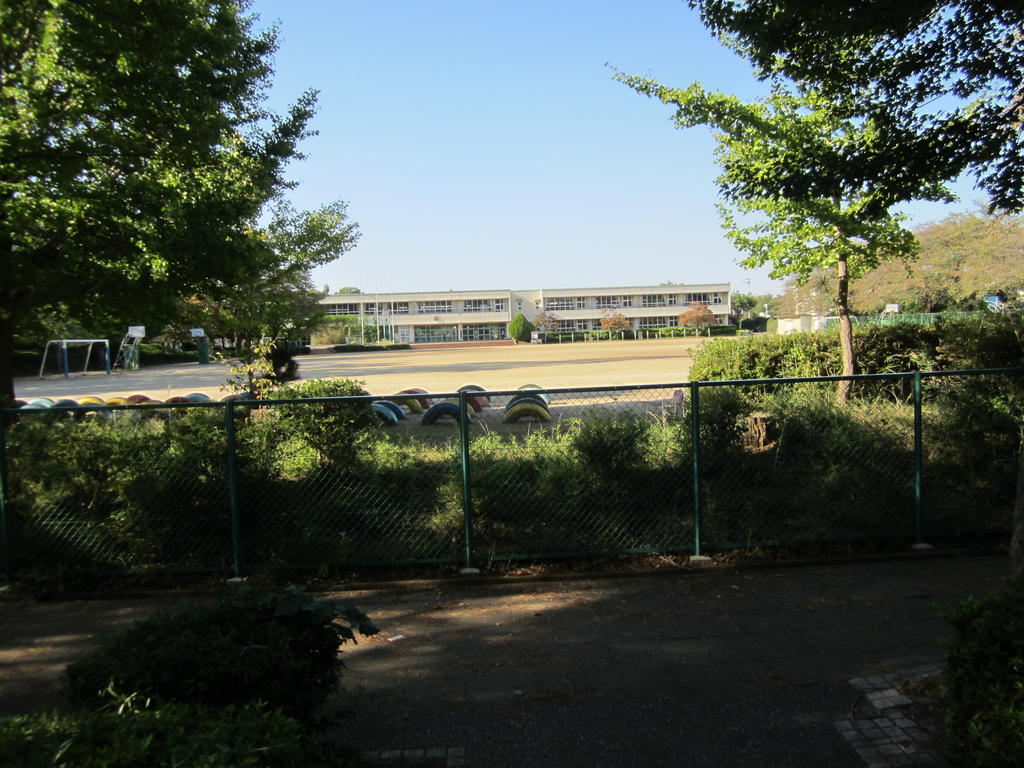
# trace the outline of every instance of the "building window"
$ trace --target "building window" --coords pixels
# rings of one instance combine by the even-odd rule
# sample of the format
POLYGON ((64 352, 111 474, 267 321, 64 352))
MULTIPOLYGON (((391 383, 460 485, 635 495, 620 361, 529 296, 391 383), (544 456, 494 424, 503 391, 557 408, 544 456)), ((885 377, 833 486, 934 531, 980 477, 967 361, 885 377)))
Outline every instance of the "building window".
POLYGON ((506 310, 506 299, 494 299, 494 311, 501 312, 506 310))
POLYGON ((638 319, 638 327, 641 329, 653 329, 669 327, 678 327, 678 317, 648 317, 638 319))
POLYGON ((632 296, 598 296, 596 299, 596 307, 599 309, 617 309, 625 307, 632 307, 632 296))
POLYGON ((665 296, 660 294, 656 294, 654 295, 646 295, 642 296, 641 307, 662 307, 666 306, 665 296))
POLYGON ((326 315, 355 315, 359 314, 359 308, 358 304, 330 304, 326 306, 326 315))
POLYGON ((409 302, 396 302, 393 306, 393 313, 400 315, 405 315, 409 314, 409 302))
POLYGON ((715 293, 713 296, 713 302, 711 303, 718 304, 723 304, 723 295, 720 293, 715 293))
POLYGON ((706 305, 710 303, 710 294, 704 292, 700 293, 694 293, 684 294, 685 301, 686 305, 694 302, 706 305))
POLYGON ((445 300, 447 301, 419 302, 419 312, 423 314, 434 314, 451 313, 453 310, 453 304, 451 300, 445 300))
POLYGON ((585 308, 586 304, 586 297, 556 297, 545 300, 545 311, 562 311, 585 308))
POLYGON ((492 300, 488 299, 473 299, 464 301, 464 311, 468 313, 473 312, 489 312, 494 311, 492 300))
POLYGON ((438 343, 453 342, 458 340, 457 326, 414 326, 414 343, 438 343))
POLYGON ((479 341, 502 340, 507 339, 505 324, 467 324, 463 326, 463 340, 468 341, 479 341))

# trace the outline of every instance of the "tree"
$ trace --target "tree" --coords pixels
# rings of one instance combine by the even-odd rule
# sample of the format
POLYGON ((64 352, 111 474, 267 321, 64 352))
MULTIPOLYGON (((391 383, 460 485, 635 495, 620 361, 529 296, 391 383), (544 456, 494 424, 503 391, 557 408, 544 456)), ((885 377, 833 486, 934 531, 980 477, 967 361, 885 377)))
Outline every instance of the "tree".
MULTIPOLYGON (((770 264, 773 279, 795 275, 802 283, 817 269, 826 267, 835 269, 843 377, 856 373, 848 299, 849 280, 891 258, 910 258, 917 248, 912 233, 901 225, 902 217, 889 215, 891 192, 882 184, 852 184, 845 176, 845 146, 868 141, 871 129, 836 114, 830 104, 811 94, 800 94, 777 85, 767 99, 747 104, 731 96, 707 92, 697 83, 686 89, 671 89, 650 80, 618 74, 618 78, 637 91, 677 107, 674 120, 680 128, 707 125, 716 129, 716 159, 722 170, 716 182, 723 203, 718 206, 727 236, 746 257, 739 263, 749 268, 770 264), (813 169, 815 196, 809 195, 806 184, 809 169, 813 169)), ((950 197, 942 178, 923 171, 914 198, 933 200, 950 197)), ((837 383, 837 399, 846 401, 852 384, 849 380, 837 383)))
POLYGON ((510 322, 508 330, 510 338, 516 342, 523 341, 529 341, 533 326, 522 313, 517 313, 510 322))
POLYGON ((541 311, 534 316, 533 323, 535 328, 543 332, 547 332, 558 324, 558 319, 556 315, 545 311, 541 311))
POLYGON ((12 357, 15 330, 35 313, 57 307, 86 324, 97 317, 128 316, 140 305, 171 305, 175 296, 203 294, 258 264, 259 250, 245 231, 267 201, 284 188, 283 167, 294 157, 314 108, 315 94, 306 92, 283 117, 267 113, 262 104, 275 45, 274 31, 256 33, 243 5, 233 0, 22 0, 0 7, 0 276, 0 400, 13 398, 12 357))
MULTIPOLYGON (((186 315, 186 322, 191 326, 206 317, 208 336, 211 328, 216 329, 213 335, 233 337, 235 350, 244 367, 252 368, 284 339, 314 327, 324 316, 319 302, 323 294, 315 290, 309 275, 311 269, 334 260, 355 246, 359 236, 357 225, 348 219, 346 204, 339 200, 312 212, 298 212, 283 201, 277 201, 269 224, 264 228, 253 228, 246 233, 254 242, 252 248, 259 257, 249 262, 249 271, 235 274, 225 283, 216 286, 206 299, 192 299, 186 306, 203 314, 198 317, 186 315)), ((250 375, 249 391, 254 392, 250 375)))
POLYGON ((780 297, 770 294, 758 294, 734 293, 731 298, 731 305, 734 312, 741 316, 752 314, 757 315, 766 312, 777 315, 780 297))
MULTIPOLYGON (((969 170, 990 197, 990 209, 1011 212, 1024 210, 1024 143, 1021 139, 1024 103, 1024 7, 1020 3, 985 0, 917 0, 901 3, 865 0, 837 5, 804 0, 689 0, 700 9, 705 24, 752 61, 762 77, 790 77, 834 102, 838 111, 873 127, 875 138, 847 147, 840 176, 853 186, 879 182, 889 189, 890 202, 907 199, 917 190, 918 178, 927 170, 950 180, 969 170)), ((1022 433, 1011 555, 1013 576, 1024 576, 1024 437, 1022 433)), ((806 197, 815 197, 814 168, 794 173, 792 167, 779 177, 804 176, 806 197)), ((788 181, 775 185, 782 190, 788 181)))
POLYGON ((602 311, 601 326, 602 330, 627 330, 632 328, 632 324, 629 318, 620 313, 614 313, 609 310, 602 311))
POLYGON ((685 327, 705 327, 719 324, 718 320, 708 306, 699 302, 695 301, 690 303, 688 308, 681 313, 678 317, 679 325, 685 327))
POLYGON ((1007 298, 1016 297, 1024 282, 1024 217, 1011 215, 990 216, 980 212, 951 214, 943 220, 918 229, 915 234, 920 244, 920 256, 911 264, 890 263, 882 266, 851 284, 851 300, 859 312, 874 313, 882 311, 887 304, 898 303, 905 312, 932 312, 950 310, 975 310, 984 308, 984 296, 1001 295, 1007 298))
MULTIPOLYGON (((975 174, 995 210, 1024 209, 1024 168, 1020 127, 1024 111, 1024 5, 986 0, 859 0, 838 5, 807 0, 690 0, 708 28, 749 60, 762 78, 789 78, 831 102, 839 113, 873 127, 839 153, 840 175, 855 187, 881 182, 887 193, 876 198, 877 212, 916 195, 920 176, 936 173, 950 180, 967 171, 975 174)), ((780 190, 792 173, 806 181, 806 197, 826 197, 828 182, 820 187, 815 168, 789 167, 778 181, 780 190)))

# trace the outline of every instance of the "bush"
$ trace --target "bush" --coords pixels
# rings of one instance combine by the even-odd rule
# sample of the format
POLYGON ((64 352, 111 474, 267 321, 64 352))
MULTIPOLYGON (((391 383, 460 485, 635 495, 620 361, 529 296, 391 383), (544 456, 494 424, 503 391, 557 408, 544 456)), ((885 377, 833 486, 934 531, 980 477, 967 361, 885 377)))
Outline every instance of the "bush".
MULTIPOLYGON (((1024 357, 1021 340, 1024 335, 1024 320, 1019 316, 1009 314, 979 318, 943 318, 934 327, 906 324, 890 325, 863 325, 854 327, 854 345, 858 374, 1020 366, 1024 357)), ((820 332, 711 340, 695 351, 690 376, 692 380, 719 380, 839 375, 841 368, 838 329, 833 327, 820 332)))
POLYGON ((156 708, 118 713, 104 710, 30 715, 0 719, 0 751, 6 765, 19 768, 52 768, 57 765, 78 768, 210 768, 290 768, 294 766, 325 768, 352 764, 298 721, 255 704, 219 709, 183 704, 166 704, 156 708))
POLYGON ((989 768, 1024 766, 1024 583, 1018 581, 981 600, 968 599, 944 616, 955 628, 955 635, 950 644, 947 666, 947 729, 955 761, 959 764, 989 768))
POLYGON ((529 341, 533 326, 522 313, 517 313, 510 322, 508 331, 510 338, 516 341, 529 341))
POLYGON ((636 467, 643 463, 646 453, 646 440, 649 430, 649 423, 632 414, 596 414, 583 419, 572 435, 572 445, 582 458, 585 464, 600 477, 606 473, 614 473, 636 467))
MULTIPOLYGON (((326 462, 337 465, 348 465, 354 461, 361 447, 373 438, 378 429, 378 420, 371 409, 369 401, 336 401, 332 402, 287 404, 275 408, 285 427, 292 430, 305 440, 326 462)), ((360 381, 348 379, 316 379, 291 385, 273 393, 272 399, 296 399, 364 396, 368 394, 360 381)))
POLYGON ((341 644, 355 640, 355 630, 365 635, 376 633, 376 628, 360 610, 312 599, 301 587, 290 587, 280 594, 237 593, 209 605, 190 605, 159 613, 100 639, 99 649, 68 667, 67 678, 71 699, 78 704, 101 704, 106 690, 131 691, 160 702, 181 702, 211 706, 230 706, 259 701, 297 718, 311 718, 339 684, 341 663, 338 653, 341 644), (336 623, 338 617, 346 619, 347 625, 336 623))

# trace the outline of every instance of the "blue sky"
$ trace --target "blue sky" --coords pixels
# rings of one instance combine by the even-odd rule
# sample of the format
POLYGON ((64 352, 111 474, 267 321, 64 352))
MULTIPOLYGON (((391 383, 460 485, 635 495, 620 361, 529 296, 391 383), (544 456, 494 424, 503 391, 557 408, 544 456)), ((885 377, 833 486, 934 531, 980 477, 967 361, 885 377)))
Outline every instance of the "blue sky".
MULTIPOLYGON (((738 255, 721 232, 715 207, 713 141, 707 129, 675 130, 669 108, 638 95, 613 79, 612 67, 681 88, 694 81, 750 100, 766 92, 746 63, 712 38, 683 0, 590 1, 556 0, 503 3, 477 0, 253 0, 262 26, 279 23, 280 43, 269 105, 280 112, 305 89, 319 89, 319 111, 311 126, 320 133, 302 144, 307 158, 290 166, 289 177, 299 184, 288 196, 300 210, 343 198, 362 233, 358 248, 313 274, 317 286, 355 285, 365 292, 632 285, 728 281, 736 291, 779 292, 764 270, 745 270, 737 265, 738 255)), ((971 184, 958 185, 963 200, 952 206, 919 203, 906 209, 915 225, 938 219, 952 211, 974 208, 971 184)))

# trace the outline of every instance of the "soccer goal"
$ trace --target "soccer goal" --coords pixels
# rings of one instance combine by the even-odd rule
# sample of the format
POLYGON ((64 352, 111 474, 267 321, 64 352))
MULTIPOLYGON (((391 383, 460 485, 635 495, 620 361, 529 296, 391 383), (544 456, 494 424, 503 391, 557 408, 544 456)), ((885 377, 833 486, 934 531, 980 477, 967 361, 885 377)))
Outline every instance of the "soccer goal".
POLYGON ((45 375, 47 361, 52 348, 60 370, 65 378, 70 378, 70 359, 69 348, 74 352, 75 364, 77 369, 78 359, 82 360, 81 373, 86 373, 93 357, 94 346, 102 346, 102 363, 107 375, 111 373, 109 342, 105 339, 58 339, 47 341, 42 358, 39 374, 40 379, 45 375))

